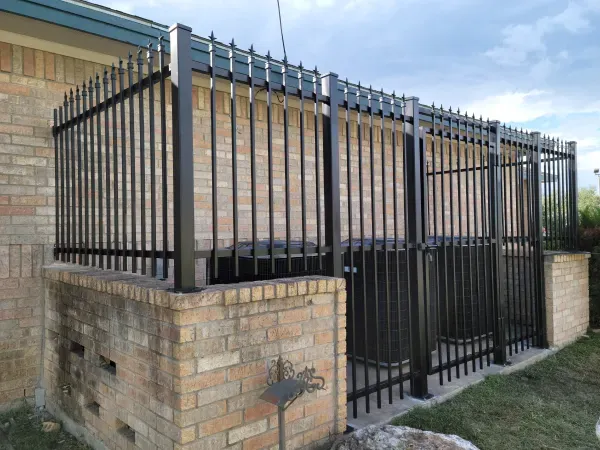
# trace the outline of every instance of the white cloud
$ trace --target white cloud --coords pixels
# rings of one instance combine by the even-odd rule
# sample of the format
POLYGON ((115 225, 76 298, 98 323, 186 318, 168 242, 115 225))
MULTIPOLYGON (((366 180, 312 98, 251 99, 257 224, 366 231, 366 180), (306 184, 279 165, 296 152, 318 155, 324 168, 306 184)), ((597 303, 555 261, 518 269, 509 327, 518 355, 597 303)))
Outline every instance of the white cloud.
POLYGON ((566 30, 574 34, 590 28, 589 14, 600 9, 592 0, 577 3, 572 2, 561 12, 553 16, 544 16, 531 23, 506 26, 502 32, 504 37, 501 45, 496 46, 484 53, 501 65, 519 65, 525 63, 531 54, 545 54, 546 50, 545 39, 549 34, 566 30))
POLYGON ((527 92, 509 92, 499 95, 486 97, 480 100, 471 103, 467 108, 468 111, 476 111, 491 119, 498 120, 505 122, 528 122, 544 116, 552 112, 552 103, 547 92, 538 90, 532 90, 527 92))

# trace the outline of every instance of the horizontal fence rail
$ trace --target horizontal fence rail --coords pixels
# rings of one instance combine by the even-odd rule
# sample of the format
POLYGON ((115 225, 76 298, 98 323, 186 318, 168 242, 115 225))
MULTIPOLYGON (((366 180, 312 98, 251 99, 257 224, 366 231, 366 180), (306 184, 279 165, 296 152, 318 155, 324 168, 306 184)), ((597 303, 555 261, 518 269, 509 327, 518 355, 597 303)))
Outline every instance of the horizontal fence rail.
POLYGON ((54 113, 56 200, 56 257, 61 261, 173 280, 175 291, 192 291, 205 285, 322 274, 346 279, 347 299, 348 401, 353 417, 410 395, 427 399, 432 376, 443 385, 493 364, 505 364, 511 356, 533 346, 545 347, 543 261, 544 250, 577 250, 576 144, 516 129, 450 108, 421 105, 417 97, 396 96, 310 69, 238 49, 234 42, 224 46, 211 34, 206 59, 193 60, 191 29, 177 24, 170 29, 168 47, 162 37, 155 52, 151 44, 70 91, 54 113))

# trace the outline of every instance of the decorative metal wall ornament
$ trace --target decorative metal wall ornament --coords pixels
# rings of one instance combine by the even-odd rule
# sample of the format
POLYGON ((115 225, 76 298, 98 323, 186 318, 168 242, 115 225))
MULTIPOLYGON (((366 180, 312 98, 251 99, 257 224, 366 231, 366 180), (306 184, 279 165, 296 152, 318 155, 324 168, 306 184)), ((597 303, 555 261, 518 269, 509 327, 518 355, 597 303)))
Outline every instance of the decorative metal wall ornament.
POLYGON ((315 375, 316 371, 314 367, 310 369, 306 366, 305 369, 297 375, 297 378, 303 381, 304 385, 303 390, 309 393, 315 392, 317 390, 325 390, 325 381, 323 377, 315 375), (312 382, 313 380, 317 380, 317 382, 312 382))
POLYGON ((267 383, 269 387, 265 391, 260 398, 278 407, 279 435, 279 446, 280 450, 285 450, 285 410, 298 398, 305 392, 311 393, 316 391, 325 389, 325 378, 316 375, 316 369, 307 367, 299 373, 297 375, 290 360, 284 360, 280 355, 277 360, 272 360, 268 373, 267 383))
POLYGON ((267 381, 267 383, 270 387, 274 382, 278 382, 287 379, 293 378, 295 374, 295 371, 292 364, 289 360, 284 361, 280 355, 277 360, 272 360, 267 381))

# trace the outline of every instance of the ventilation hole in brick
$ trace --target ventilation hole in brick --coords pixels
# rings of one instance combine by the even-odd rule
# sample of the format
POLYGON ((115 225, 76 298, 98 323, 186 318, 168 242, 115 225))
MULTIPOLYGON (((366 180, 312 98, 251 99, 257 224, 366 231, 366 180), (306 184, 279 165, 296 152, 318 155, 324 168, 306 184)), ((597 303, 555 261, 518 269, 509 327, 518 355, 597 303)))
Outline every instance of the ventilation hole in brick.
POLYGON ((135 443, 135 431, 128 425, 124 422, 116 418, 117 432, 124 437, 129 441, 133 443, 135 443))
POLYGON ((71 340, 71 344, 70 351, 78 356, 82 358, 84 358, 85 348, 84 346, 76 342, 72 341, 71 340))
POLYGON ((96 402, 94 401, 87 405, 87 409, 93 414, 98 417, 99 417, 100 413, 100 405, 96 402))
POLYGON ((116 363, 113 361, 103 356, 100 356, 100 363, 102 368, 113 375, 117 374, 116 373, 116 363))

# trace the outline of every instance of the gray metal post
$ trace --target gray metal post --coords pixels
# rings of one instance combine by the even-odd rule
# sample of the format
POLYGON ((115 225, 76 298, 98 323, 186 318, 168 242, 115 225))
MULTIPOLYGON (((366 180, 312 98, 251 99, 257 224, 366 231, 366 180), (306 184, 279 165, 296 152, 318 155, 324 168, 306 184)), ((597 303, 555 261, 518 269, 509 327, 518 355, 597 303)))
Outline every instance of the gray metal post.
POLYGON ((279 450, 285 450, 286 446, 285 420, 285 410, 284 405, 278 405, 278 413, 279 435, 279 450))
POLYGON ((195 287, 195 253, 194 222, 193 137, 192 114, 192 81, 191 28, 180 24, 175 24, 169 28, 171 53, 172 117, 173 139, 174 215, 174 285, 176 292, 192 291, 195 287))
POLYGON ((494 144, 490 146, 489 165, 489 197, 491 214, 490 223, 492 266, 492 287, 494 311, 494 364, 504 365, 507 361, 506 350, 505 319, 503 315, 504 309, 501 304, 503 297, 502 287, 503 273, 503 266, 501 262, 503 239, 503 213, 502 182, 500 121, 490 122, 495 131, 495 136, 490 133, 490 140, 494 144))
POLYGON ((329 96, 329 104, 322 103, 323 121, 324 178, 325 234, 326 245, 331 248, 331 252, 327 253, 326 260, 326 275, 340 278, 344 277, 341 247, 340 202, 341 198, 340 189, 340 169, 338 119, 338 106, 342 97, 338 89, 338 75, 334 73, 328 73, 321 77, 323 95, 329 96))
POLYGON ((406 122, 406 154, 405 171, 408 201, 406 223, 407 231, 406 240, 411 276, 409 281, 410 285, 410 320, 412 324, 410 343, 411 347, 412 389, 411 395, 418 398, 426 398, 428 394, 427 373, 428 360, 427 349, 427 329, 425 304, 424 265, 425 242, 423 217, 422 213, 426 206, 423 197, 423 181, 425 168, 422 163, 422 145, 425 145, 420 136, 419 119, 419 100, 415 97, 406 99, 406 116, 412 118, 412 124, 406 122))

